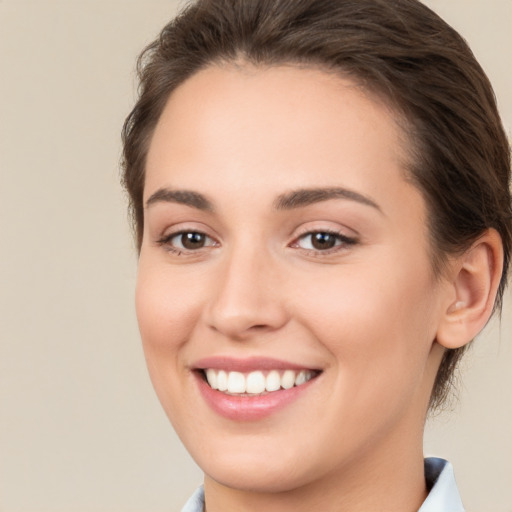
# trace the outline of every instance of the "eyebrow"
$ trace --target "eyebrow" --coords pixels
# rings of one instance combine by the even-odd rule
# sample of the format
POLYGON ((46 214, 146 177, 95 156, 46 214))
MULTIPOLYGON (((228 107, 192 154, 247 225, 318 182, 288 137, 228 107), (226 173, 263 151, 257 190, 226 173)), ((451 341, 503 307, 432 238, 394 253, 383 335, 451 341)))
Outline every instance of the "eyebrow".
POLYGON ((167 188, 161 188, 151 195, 146 202, 146 209, 152 205, 160 202, 177 203, 182 204, 204 211, 214 212, 213 204, 203 195, 196 192, 185 190, 174 190, 167 188))
POLYGON ((322 188, 300 189, 285 193, 279 196, 274 203, 274 208, 278 210, 289 210, 332 199, 343 199, 357 202, 374 208, 381 213, 383 213, 379 205, 371 199, 357 192, 348 189, 337 187, 322 188))
MULTIPOLYGON (((332 199, 342 199, 354 201, 374 208, 381 213, 383 213, 379 205, 371 199, 357 192, 347 189, 339 187, 327 187, 325 188, 312 188, 295 190, 279 195, 273 205, 275 210, 289 210, 302 207, 332 199)), ((202 194, 193 191, 185 190, 175 190, 167 188, 161 188, 151 195, 146 202, 146 209, 155 203, 164 202, 183 204, 203 211, 214 212, 213 204, 202 194)))

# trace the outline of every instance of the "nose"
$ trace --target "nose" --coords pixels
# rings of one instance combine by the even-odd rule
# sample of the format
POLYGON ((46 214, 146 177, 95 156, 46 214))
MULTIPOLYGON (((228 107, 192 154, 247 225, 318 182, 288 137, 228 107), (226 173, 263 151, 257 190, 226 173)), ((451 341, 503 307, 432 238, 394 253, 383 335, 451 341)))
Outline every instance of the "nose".
POLYGON ((206 321, 210 328, 233 340, 244 340, 260 334, 271 332, 279 329, 287 323, 288 317, 282 292, 283 273, 279 271, 276 264, 267 253, 251 248, 233 250, 231 254, 221 262, 219 271, 216 275, 216 281, 213 286, 214 291, 206 309, 206 321))

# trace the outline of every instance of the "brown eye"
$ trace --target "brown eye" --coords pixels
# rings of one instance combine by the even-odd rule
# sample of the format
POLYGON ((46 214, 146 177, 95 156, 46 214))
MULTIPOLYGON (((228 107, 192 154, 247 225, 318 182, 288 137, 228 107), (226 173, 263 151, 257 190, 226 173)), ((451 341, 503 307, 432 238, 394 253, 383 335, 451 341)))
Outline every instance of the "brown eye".
POLYGON ((185 249, 190 250, 199 249, 205 246, 206 237, 204 234, 196 232, 185 232, 187 233, 182 233, 179 237, 181 244, 185 249))
POLYGON ((295 245, 297 247, 311 251, 316 251, 320 252, 329 250, 335 248, 343 249, 345 247, 356 244, 357 240, 353 238, 347 237, 341 234, 325 231, 317 231, 304 234, 297 241, 295 245))
POLYGON ((188 231, 182 231, 180 232, 171 234, 161 239, 158 243, 163 246, 168 250, 172 252, 190 251, 194 251, 202 249, 206 247, 213 247, 218 244, 210 237, 202 232, 188 231))
POLYGON ((318 250, 322 250, 329 249, 335 246, 337 241, 337 237, 330 233, 325 233, 319 232, 311 235, 311 243, 312 247, 318 250))

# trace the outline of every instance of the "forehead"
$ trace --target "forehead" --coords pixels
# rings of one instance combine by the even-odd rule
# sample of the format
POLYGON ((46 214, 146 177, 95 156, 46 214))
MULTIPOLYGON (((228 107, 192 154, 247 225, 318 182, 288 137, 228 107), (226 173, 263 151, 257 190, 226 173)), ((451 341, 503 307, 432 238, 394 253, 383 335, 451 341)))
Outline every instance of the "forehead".
MULTIPOLYGON (((398 155, 406 137, 400 126, 403 122, 402 118, 381 95, 369 92, 356 81, 336 73, 317 68, 290 65, 258 67, 251 65, 224 64, 210 66, 194 74, 172 92, 156 127, 157 134, 163 130, 172 131, 172 123, 184 136, 186 131, 204 134, 209 127, 216 134, 222 126, 237 124, 245 129, 244 133, 258 139, 267 135, 282 137, 289 135, 300 141, 302 135, 310 137, 316 129, 317 135, 329 140, 331 132, 325 129, 331 127, 343 128, 343 124, 352 123, 354 127, 367 120, 377 128, 386 125, 387 138, 398 155), (260 130, 265 125, 266 131, 260 130)), ((185 138, 179 138, 179 143, 185 142, 185 138)), ((351 134, 346 130, 345 139, 351 134)), ((358 135, 354 129, 353 138, 358 135)))
POLYGON ((148 154, 145 200, 161 185, 192 189, 201 187, 214 191, 227 184, 239 190, 266 179, 271 181, 277 189, 293 188, 295 182, 304 187, 337 185, 363 192, 370 197, 382 193, 382 186, 404 182, 407 143, 394 111, 375 96, 371 96, 352 80, 318 69, 293 66, 265 67, 225 65, 209 67, 195 74, 174 91, 168 101, 155 130, 148 154))

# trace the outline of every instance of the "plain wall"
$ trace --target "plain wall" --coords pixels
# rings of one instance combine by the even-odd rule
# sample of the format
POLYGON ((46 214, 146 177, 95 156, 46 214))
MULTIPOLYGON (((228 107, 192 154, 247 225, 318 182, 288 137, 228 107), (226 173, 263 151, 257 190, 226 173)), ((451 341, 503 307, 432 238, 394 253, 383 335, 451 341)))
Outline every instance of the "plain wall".
MULTIPOLYGON (((127 222, 125 198, 119 184, 120 128, 134 100, 134 64, 137 55, 175 11, 177 2, 157 0, 0 0, 0 505, 0 512, 154 512, 178 510, 201 480, 201 474, 178 441, 158 403, 147 376, 134 313, 133 296, 137 261, 127 222)), ((464 362, 460 401, 453 411, 428 424, 425 453, 444 456, 453 462, 460 489, 469 512, 512 512, 512 298, 509 290, 501 324, 493 321, 464 362)), ((512 126, 512 0, 430 0, 430 4, 466 37, 494 84, 507 131, 512 126)))

